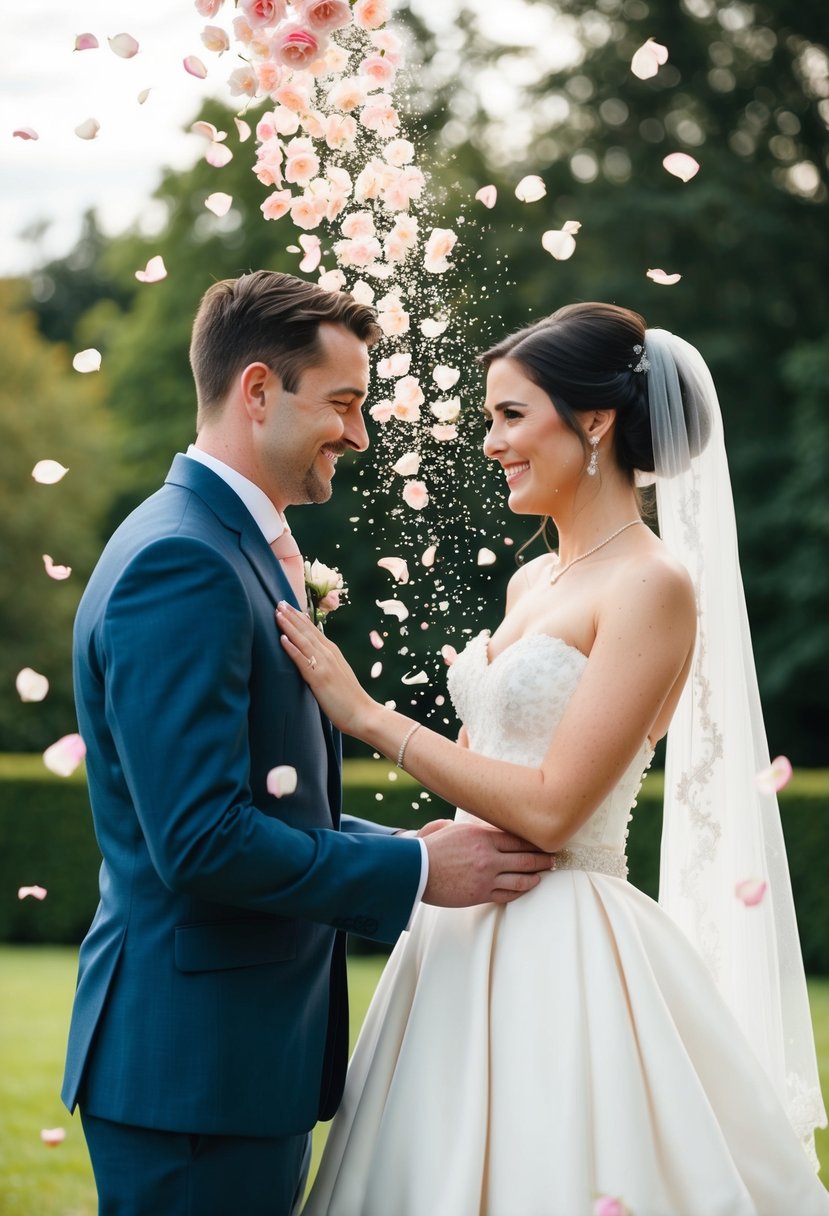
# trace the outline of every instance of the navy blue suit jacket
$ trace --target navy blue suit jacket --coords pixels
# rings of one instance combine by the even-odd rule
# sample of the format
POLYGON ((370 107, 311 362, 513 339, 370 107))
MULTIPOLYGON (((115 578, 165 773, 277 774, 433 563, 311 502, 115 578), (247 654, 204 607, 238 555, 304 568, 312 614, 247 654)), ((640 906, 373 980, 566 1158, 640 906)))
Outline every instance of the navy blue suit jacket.
POLYGON ((79 1099, 88 1113, 119 1122, 189 1133, 276 1136, 301 1132, 333 1114, 341 1094, 348 1048, 344 929, 392 942, 408 921, 420 876, 420 844, 359 820, 340 819, 340 741, 280 646, 273 610, 280 599, 293 600, 290 584, 244 504, 220 477, 199 463, 177 455, 164 487, 134 512, 111 538, 85 590, 75 624, 74 663, 79 729, 86 742, 90 799, 101 854, 100 905, 81 950, 63 1096, 71 1110, 79 1099), (267 793, 266 774, 277 764, 292 764, 299 774, 296 794, 278 800, 267 793))

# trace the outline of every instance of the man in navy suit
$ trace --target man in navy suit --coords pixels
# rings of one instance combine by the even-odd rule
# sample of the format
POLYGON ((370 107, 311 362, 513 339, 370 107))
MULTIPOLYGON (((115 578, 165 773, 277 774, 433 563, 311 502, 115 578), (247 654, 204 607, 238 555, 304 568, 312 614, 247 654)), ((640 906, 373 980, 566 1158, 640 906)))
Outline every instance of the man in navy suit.
POLYGON ((302 1196, 311 1127, 334 1113, 341 1095, 347 1052, 345 930, 390 943, 406 928, 418 899, 446 906, 511 900, 535 884, 550 861, 513 837, 472 825, 439 826, 418 838, 340 815, 340 741, 280 646, 273 612, 278 601, 300 599, 270 544, 285 541, 287 506, 328 500, 338 455, 369 445, 361 411, 368 388, 368 348, 380 337, 373 313, 344 293, 331 293, 288 275, 262 271, 212 285, 200 303, 190 351, 198 398, 197 442, 175 458, 164 486, 133 513, 111 538, 88 584, 77 614, 74 645, 76 697, 95 826, 103 857, 98 911, 81 950, 63 1096, 70 1110, 79 1105, 99 1191, 101 1216, 289 1216, 302 1196), (267 773, 280 763, 297 769, 296 793, 277 799, 267 789, 267 773))

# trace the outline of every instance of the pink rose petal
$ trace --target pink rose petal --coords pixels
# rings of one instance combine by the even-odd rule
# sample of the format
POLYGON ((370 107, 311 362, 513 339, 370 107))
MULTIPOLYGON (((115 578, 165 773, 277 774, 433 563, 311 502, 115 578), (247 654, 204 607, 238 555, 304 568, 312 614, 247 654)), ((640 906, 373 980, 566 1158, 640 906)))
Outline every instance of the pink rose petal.
POLYGON ((72 363, 74 370, 84 374, 98 371, 101 367, 102 359, 101 353, 96 348, 88 348, 75 354, 72 363))
POLYGON ((385 379, 408 375, 411 362, 411 354, 407 352, 398 352, 380 361, 376 369, 378 377, 385 379))
POLYGON ((63 777, 68 777, 74 772, 83 760, 86 754, 86 745, 79 734, 73 733, 62 737, 45 750, 43 754, 43 761, 47 769, 57 775, 63 777))
POLYGON ((84 33, 76 36, 74 47, 74 51, 83 51, 89 49, 95 49, 99 47, 99 43, 97 37, 91 33, 84 33))
POLYGON ((100 129, 100 124, 94 117, 90 117, 75 128, 75 134, 80 138, 88 141, 96 138, 100 129))
POLYGON ((660 66, 668 60, 668 51, 666 47, 649 38, 634 54, 631 61, 631 72, 640 79, 645 80, 657 75, 660 66))
POLYGON ((296 769, 288 765, 279 765, 269 771, 266 781, 266 788, 271 795, 278 799, 294 793, 297 787, 298 777, 296 769))
POLYGON ((426 568, 430 568, 434 566, 437 549, 437 545, 433 544, 425 550, 421 557, 421 564, 426 568))
POLYGON ((141 282, 148 283, 154 283, 162 280, 167 277, 167 272, 162 255, 155 255, 149 259, 147 264, 144 270, 135 271, 135 278, 141 282))
POLYGON ((384 645, 384 641, 380 634, 376 630, 372 630, 369 635, 369 639, 372 647, 378 650, 382 649, 384 645))
POLYGON ((476 200, 481 202, 486 208, 491 209, 495 206, 497 199, 497 190, 494 185, 490 184, 480 188, 474 196, 476 200))
POLYGON ((219 142, 224 141, 227 137, 227 132, 218 130, 215 125, 205 120, 198 120, 191 124, 191 132, 202 135, 212 142, 219 142))
POLYGON ((31 897, 39 901, 43 901, 48 894, 47 889, 36 885, 31 886, 23 886, 18 889, 17 895, 19 900, 31 897))
POLYGON ((219 168, 223 167, 233 159, 233 152, 224 142, 214 142, 209 145, 205 155, 205 161, 213 167, 219 168))
POLYGON ((39 134, 33 127, 23 127, 22 128, 18 128, 13 131, 13 137, 19 138, 25 141, 35 141, 39 139, 39 134))
POLYGON ((432 378, 442 392, 448 392, 455 384, 461 375, 459 369, 443 365, 438 365, 433 369, 432 378))
POLYGON ((478 550, 477 559, 477 564, 480 566, 486 566, 494 564, 496 560, 496 555, 491 549, 484 547, 478 550))
POLYGON ((49 554, 43 554, 43 559, 45 570, 48 576, 57 581, 61 581, 66 579, 70 576, 72 571, 71 567, 55 564, 49 554))
POLYGON ((755 775, 754 782, 756 787, 762 794, 773 795, 786 786, 791 779, 793 771, 791 763, 787 757, 781 755, 775 758, 768 768, 755 775))
POLYGON ((382 558, 377 561, 378 567, 389 572, 398 583, 405 584, 409 581, 409 572, 408 565, 405 559, 391 556, 382 558))
POLYGON ((319 266, 321 259, 321 243, 320 238, 314 235, 302 233, 299 238, 299 242, 305 254, 299 264, 299 269, 304 273, 311 273, 319 266))
POLYGON ((35 481, 41 484, 52 485, 60 481, 68 471, 67 467, 63 466, 58 462, 54 460, 45 459, 37 462, 32 471, 32 476, 35 481))
POLYGON ((43 1143, 49 1147, 56 1147, 62 1143, 66 1135, 65 1129, 58 1127, 49 1129, 42 1129, 40 1133, 40 1137, 43 1143))
POLYGON ((48 678, 29 667, 25 667, 18 672, 15 682, 16 689, 22 702, 42 702, 48 693, 49 687, 48 678))
POLYGON ((233 201, 233 197, 227 193, 219 192, 213 192, 205 200, 205 207, 218 217, 222 217, 228 213, 233 201))
POLYGON ((515 195, 518 200, 526 203, 530 203, 538 201, 546 195, 546 187, 542 179, 536 175, 528 175, 520 180, 515 189, 515 195))
POLYGON ((234 120, 239 138, 240 142, 245 142, 251 137, 251 127, 246 121, 236 116, 234 120))
POLYGON ((430 429, 430 433, 435 440, 439 442, 445 442, 452 441, 457 438, 457 426, 453 424, 435 424, 430 429))
POLYGON ((699 171, 700 165, 692 156, 681 152, 676 152, 668 155, 663 159, 663 167, 671 174, 679 178, 685 183, 692 179, 699 171))
POLYGON ((183 64, 185 71, 197 78, 202 79, 206 78, 207 74, 207 69, 202 61, 196 55, 191 55, 183 58, 183 64))
POLYGON ((138 52, 139 48, 139 44, 136 39, 127 33, 121 33, 112 38, 108 38, 108 42, 111 50, 120 57, 127 59, 134 57, 138 52))
POLYGON ((448 644, 441 647, 440 654, 447 666, 451 666, 456 660, 458 656, 458 651, 452 646, 448 644))
POLYGON ((630 1216, 629 1210, 620 1198, 608 1196, 600 1196, 595 1202, 593 1209, 593 1216, 630 1216))
POLYGON ((400 621, 407 619, 409 615, 409 610, 403 603, 395 599, 388 599, 384 600, 376 601, 377 606, 387 615, 391 615, 396 617, 400 621))
POLYGON ((759 905, 765 895, 767 888, 767 884, 764 880, 751 878, 738 882, 735 887, 735 894, 747 908, 759 905))
POLYGON ((657 284, 670 286, 675 284, 681 280, 682 275, 678 273, 670 273, 658 268, 650 269, 646 272, 646 276, 657 284))
POLYGON ((405 477, 415 476, 419 470, 421 458, 419 453, 415 451, 409 451, 399 458, 396 463, 392 466, 393 471, 399 475, 405 477))
POLYGON ((428 504, 429 498, 428 492, 424 483, 420 481, 410 481, 404 487, 402 493, 403 500, 410 507, 415 510, 421 510, 428 504))
POLYGON ((401 678, 401 683, 407 686, 425 684, 429 684, 429 677, 425 671, 421 670, 417 672, 408 673, 401 678))
POLYGON ((383 669, 383 665, 381 661, 377 661, 372 664, 370 671, 370 677, 374 679, 378 678, 383 669))

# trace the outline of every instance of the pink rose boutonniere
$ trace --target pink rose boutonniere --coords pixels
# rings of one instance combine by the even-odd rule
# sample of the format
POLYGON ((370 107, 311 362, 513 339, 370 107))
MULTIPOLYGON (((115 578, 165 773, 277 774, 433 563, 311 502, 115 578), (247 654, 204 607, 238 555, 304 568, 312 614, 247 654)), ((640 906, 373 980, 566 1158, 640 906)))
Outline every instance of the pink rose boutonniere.
POLYGON ((347 592, 342 576, 339 571, 316 560, 305 562, 305 582, 312 619, 320 629, 326 617, 338 608, 347 592))

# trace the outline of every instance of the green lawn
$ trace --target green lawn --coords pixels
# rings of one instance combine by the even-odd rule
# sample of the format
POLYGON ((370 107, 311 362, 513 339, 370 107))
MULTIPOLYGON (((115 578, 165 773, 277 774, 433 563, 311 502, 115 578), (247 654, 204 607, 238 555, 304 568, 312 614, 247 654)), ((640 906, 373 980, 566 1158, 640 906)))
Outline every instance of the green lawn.
MULTIPOLYGON (((75 979, 76 954, 73 949, 0 947, 0 1216, 96 1216, 95 1194, 79 1118, 70 1119, 59 1101, 58 1091, 62 1074, 64 1042, 75 979), (59 1126, 67 1128, 66 1140, 53 1150, 41 1144, 40 1129, 59 1126)), ((350 959, 352 1030, 356 1035, 380 972, 383 959, 372 957, 350 959)), ((812 1006, 824 1094, 829 1096, 829 979, 810 984, 812 1006)), ((818 1133, 818 1150, 823 1167, 821 1178, 829 1181, 829 1131, 818 1133)), ((325 1126, 315 1136, 315 1162, 324 1140, 325 1126)))

